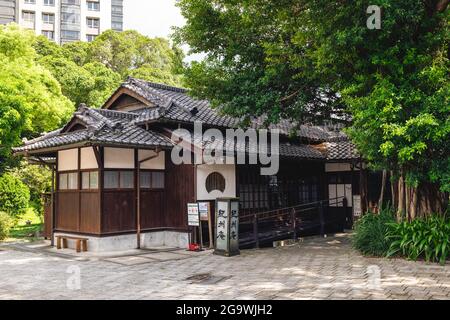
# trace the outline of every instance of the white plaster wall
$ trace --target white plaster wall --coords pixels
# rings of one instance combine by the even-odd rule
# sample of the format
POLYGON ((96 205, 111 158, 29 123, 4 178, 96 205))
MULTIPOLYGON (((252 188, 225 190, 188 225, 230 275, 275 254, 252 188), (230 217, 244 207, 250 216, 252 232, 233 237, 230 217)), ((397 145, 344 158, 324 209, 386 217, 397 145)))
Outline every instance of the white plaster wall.
POLYGON ((120 169, 134 169, 134 149, 114 148, 104 148, 104 159, 105 165, 104 163, 105 168, 111 169, 115 168, 120 169))
POLYGON ((81 161, 80 168, 83 169, 96 169, 98 168, 98 164, 92 147, 87 147, 89 148, 81 148, 81 161))
POLYGON ((77 170, 78 168, 78 149, 70 149, 68 150, 58 151, 58 171, 64 171, 77 170))
POLYGON ((235 165, 229 165, 226 164, 222 165, 199 165, 197 168, 197 200, 214 200, 220 197, 236 197, 236 170, 235 165), (225 185, 225 190, 223 193, 214 189, 210 194, 206 189, 206 179, 212 172, 217 172, 221 173, 224 177, 226 182, 225 185))
MULTIPOLYGON (((137 238, 136 234, 129 234, 127 235, 121 235, 105 237, 79 236, 82 238, 87 238, 88 240, 87 244, 88 248, 88 252, 115 252, 136 249, 137 245, 137 238)), ((144 248, 159 247, 164 246, 184 249, 188 247, 188 233, 183 232, 165 231, 158 231, 160 232, 141 233, 141 247, 144 248)), ((75 249, 75 241, 68 239, 68 249, 75 249)), ((56 243, 56 236, 61 235, 70 235, 70 233, 55 233, 55 245, 56 243)))
MULTIPOLYGON (((156 158, 146 161, 141 164, 141 169, 165 170, 165 152, 161 151, 156 158)), ((158 154, 154 151, 150 150, 139 150, 139 160, 142 160, 152 156, 154 156, 158 154)))

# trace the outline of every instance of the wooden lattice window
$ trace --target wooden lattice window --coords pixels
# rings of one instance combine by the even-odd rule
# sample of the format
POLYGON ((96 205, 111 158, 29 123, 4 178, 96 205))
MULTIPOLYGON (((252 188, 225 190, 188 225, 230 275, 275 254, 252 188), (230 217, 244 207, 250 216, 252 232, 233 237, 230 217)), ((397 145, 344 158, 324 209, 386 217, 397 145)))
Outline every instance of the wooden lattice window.
POLYGON ((221 191, 223 193, 225 190, 225 186, 226 184, 225 179, 223 175, 217 172, 213 172, 207 177, 206 182, 206 189, 208 193, 210 193, 215 190, 221 191))

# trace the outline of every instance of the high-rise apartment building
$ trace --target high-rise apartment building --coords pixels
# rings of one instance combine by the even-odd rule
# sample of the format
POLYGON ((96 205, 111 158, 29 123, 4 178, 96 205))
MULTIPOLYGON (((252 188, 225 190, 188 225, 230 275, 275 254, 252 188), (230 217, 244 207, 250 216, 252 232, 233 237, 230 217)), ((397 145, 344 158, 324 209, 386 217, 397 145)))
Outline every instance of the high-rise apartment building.
POLYGON ((5 24, 14 21, 23 27, 35 30, 37 34, 41 34, 61 44, 77 40, 86 41, 91 41, 102 32, 109 29, 119 31, 123 31, 123 0, 0 0, 0 23, 5 24))

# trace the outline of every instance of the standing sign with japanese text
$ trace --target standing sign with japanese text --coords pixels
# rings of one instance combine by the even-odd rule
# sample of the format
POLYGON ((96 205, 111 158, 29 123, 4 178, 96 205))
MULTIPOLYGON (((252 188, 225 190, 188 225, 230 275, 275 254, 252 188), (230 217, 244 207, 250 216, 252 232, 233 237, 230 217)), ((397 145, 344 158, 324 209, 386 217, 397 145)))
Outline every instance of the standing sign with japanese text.
POLYGON ((218 199, 217 203, 216 220, 216 245, 215 250, 226 251, 228 250, 228 217, 229 213, 228 209, 228 202, 224 201, 219 201, 218 199))
POLYGON ((239 254, 239 202, 237 201, 231 201, 230 205, 231 209, 230 226, 230 245, 229 250, 231 254, 236 255, 234 254, 239 254))
POLYGON ((196 226, 196 227, 200 226, 199 215, 199 208, 197 203, 188 203, 187 207, 188 209, 188 225, 191 226, 196 226))
POLYGON ((216 200, 216 214, 215 237, 216 240, 214 253, 220 255, 229 256, 238 255, 239 253, 239 200, 234 198, 220 198, 216 200))
POLYGON ((209 219, 209 203, 207 202, 199 202, 198 205, 199 209, 200 219, 202 221, 208 221, 209 219))

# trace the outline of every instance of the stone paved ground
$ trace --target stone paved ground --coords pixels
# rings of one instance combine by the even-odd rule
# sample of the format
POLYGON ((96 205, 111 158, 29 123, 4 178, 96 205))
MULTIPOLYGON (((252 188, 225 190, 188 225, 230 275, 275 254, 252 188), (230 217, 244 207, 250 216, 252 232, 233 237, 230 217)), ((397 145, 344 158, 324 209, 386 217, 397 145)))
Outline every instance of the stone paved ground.
POLYGON ((161 253, 156 258, 139 256, 109 259, 104 258, 79 260, 68 257, 0 248, 0 299, 450 299, 450 265, 442 266, 396 259, 392 260, 363 257, 350 248, 348 234, 335 237, 324 239, 315 238, 291 247, 243 251, 241 256, 227 258, 204 253, 197 256, 187 255, 183 252, 161 253), (77 283, 68 271, 75 271, 79 268, 81 276, 80 289, 73 288, 77 283), (200 274, 210 275, 191 280, 185 279, 200 274))

